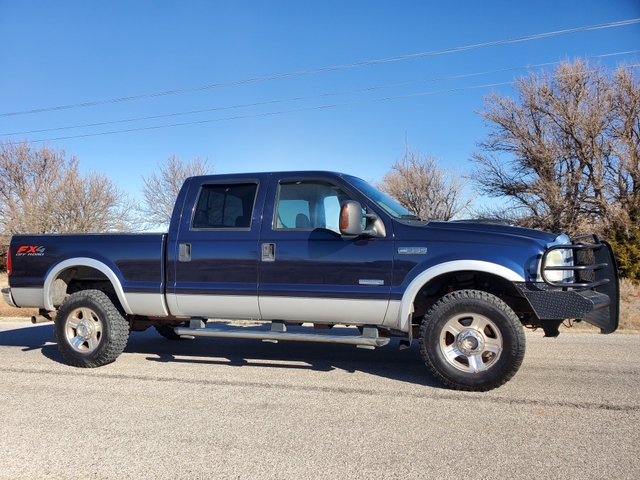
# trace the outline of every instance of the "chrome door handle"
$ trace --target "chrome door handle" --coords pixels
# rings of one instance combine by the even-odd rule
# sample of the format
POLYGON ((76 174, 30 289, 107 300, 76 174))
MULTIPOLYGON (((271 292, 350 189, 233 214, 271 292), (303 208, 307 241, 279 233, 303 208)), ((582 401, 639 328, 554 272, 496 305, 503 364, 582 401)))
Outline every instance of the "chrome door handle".
POLYGON ((185 244, 179 244, 179 254, 178 258, 179 262, 190 262, 191 260, 191 244, 187 243, 185 244))
POLYGON ((263 243, 262 246, 262 254, 261 258, 263 262, 271 262, 275 261, 275 243, 263 243))

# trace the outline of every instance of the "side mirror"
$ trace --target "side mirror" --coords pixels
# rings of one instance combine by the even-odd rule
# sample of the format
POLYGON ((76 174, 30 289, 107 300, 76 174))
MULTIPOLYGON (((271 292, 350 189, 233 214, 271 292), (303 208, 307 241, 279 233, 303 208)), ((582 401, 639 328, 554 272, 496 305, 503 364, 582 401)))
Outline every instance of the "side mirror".
POLYGON ((363 234, 363 219, 362 206, 358 202, 351 200, 347 200, 341 206, 339 222, 339 226, 341 234, 346 235, 353 235, 357 236, 363 234))
POLYGON ((352 200, 348 200, 343 203, 340 211, 339 226, 341 234, 349 236, 361 236, 377 238, 382 238, 386 236, 386 232, 384 224, 378 215, 374 213, 363 213, 363 209, 360 203, 352 200), (363 230, 363 225, 366 219, 367 228, 363 230))

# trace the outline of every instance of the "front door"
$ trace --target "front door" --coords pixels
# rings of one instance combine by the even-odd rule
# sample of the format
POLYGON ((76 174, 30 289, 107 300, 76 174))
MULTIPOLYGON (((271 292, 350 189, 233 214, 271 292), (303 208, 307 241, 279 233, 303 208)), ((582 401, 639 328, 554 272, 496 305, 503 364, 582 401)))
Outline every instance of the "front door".
POLYGON ((265 209, 260 241, 259 284, 259 304, 263 319, 315 322, 342 323, 355 325, 382 324, 389 303, 392 274, 393 241, 389 233, 383 238, 345 237, 339 233, 339 214, 342 201, 353 199, 363 201, 347 191, 348 185, 340 185, 335 179, 307 178, 277 178, 270 183, 266 203, 271 209, 265 209))

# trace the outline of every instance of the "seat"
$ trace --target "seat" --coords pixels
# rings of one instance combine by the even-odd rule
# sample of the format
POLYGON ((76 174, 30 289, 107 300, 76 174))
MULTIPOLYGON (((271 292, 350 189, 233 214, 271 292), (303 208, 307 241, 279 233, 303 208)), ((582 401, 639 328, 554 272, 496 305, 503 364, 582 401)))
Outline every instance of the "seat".
POLYGON ((296 215, 296 228, 305 229, 310 229, 311 227, 311 223, 309 219, 306 214, 300 213, 296 215))

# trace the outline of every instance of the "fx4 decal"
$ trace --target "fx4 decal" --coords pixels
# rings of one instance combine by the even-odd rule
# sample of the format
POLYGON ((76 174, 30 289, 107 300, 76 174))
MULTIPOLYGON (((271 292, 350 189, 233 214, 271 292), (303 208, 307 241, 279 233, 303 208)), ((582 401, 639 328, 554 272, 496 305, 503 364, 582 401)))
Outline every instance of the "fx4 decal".
POLYGON ((19 247, 16 253, 16 256, 43 256, 46 249, 46 247, 42 246, 34 246, 24 245, 19 247))

